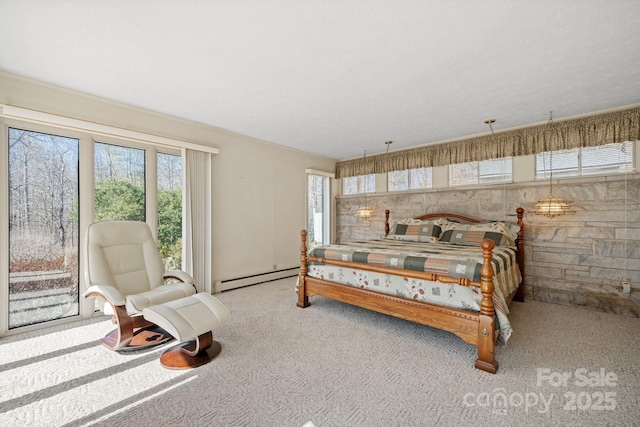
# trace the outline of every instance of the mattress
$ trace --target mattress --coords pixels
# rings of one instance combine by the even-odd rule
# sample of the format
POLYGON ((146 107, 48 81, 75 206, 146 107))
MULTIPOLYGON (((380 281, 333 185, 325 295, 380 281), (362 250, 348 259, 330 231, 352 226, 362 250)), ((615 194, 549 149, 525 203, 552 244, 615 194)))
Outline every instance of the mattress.
MULTIPOLYGON (((429 272, 456 278, 466 278, 475 282, 480 282, 480 271, 483 261, 481 248, 476 245, 459 245, 440 242, 430 243, 380 239, 319 246, 310 249, 309 255, 313 257, 368 264, 374 264, 403 269, 429 272)), ((313 277, 405 298, 479 313, 482 296, 478 286, 462 286, 455 284, 445 284, 397 275, 374 272, 353 268, 342 267, 310 262, 308 266, 308 275, 313 277)), ((516 260, 516 251, 514 247, 503 246, 494 248, 492 262, 495 275, 493 300, 496 316, 496 328, 499 332, 498 342, 505 345, 512 333, 508 317, 509 310, 505 298, 517 289, 522 279, 516 260)))

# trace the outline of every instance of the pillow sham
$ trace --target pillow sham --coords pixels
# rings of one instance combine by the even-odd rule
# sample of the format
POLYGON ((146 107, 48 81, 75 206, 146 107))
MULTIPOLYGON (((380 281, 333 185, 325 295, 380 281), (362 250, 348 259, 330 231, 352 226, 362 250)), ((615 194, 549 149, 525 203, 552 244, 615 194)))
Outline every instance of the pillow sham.
POLYGON ((394 222, 387 237, 390 239, 419 242, 436 242, 441 233, 441 229, 439 225, 432 221, 425 221, 410 219, 394 222))
POLYGON ((474 245, 475 244, 479 245, 483 239, 489 239, 493 240, 496 246, 515 246, 515 241, 518 236, 519 227, 515 225, 503 222, 491 222, 472 224, 463 224, 446 221, 441 223, 442 232, 439 241, 448 243, 474 245))

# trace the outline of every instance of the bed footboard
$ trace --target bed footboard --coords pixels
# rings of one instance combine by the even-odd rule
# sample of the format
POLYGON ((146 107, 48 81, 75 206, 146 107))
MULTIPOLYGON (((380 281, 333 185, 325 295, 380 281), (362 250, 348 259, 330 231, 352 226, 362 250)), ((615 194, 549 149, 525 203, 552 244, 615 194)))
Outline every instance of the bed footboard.
POLYGON ((478 357, 475 363, 476 368, 492 373, 496 372, 499 363, 495 360, 495 345, 497 334, 494 318, 493 289, 494 270, 491 262, 494 242, 488 239, 482 242, 483 263, 481 269, 481 279, 479 283, 463 278, 456 278, 424 271, 403 270, 377 265, 361 264, 345 261, 332 260, 309 257, 307 251, 307 231, 301 230, 301 239, 300 258, 301 262, 297 288, 297 307, 304 308, 310 306, 309 297, 315 295, 322 296, 400 318, 451 332, 478 348, 478 357), (308 265, 310 261, 409 277, 431 281, 457 284, 461 286, 479 286, 482 294, 480 314, 392 296, 369 290, 357 288, 308 276, 308 265))
POLYGON ((302 242, 300 250, 300 259, 301 263, 299 275, 298 279, 297 290, 298 300, 296 305, 301 308, 305 308, 309 306, 309 297, 306 291, 305 281, 307 277, 307 244, 306 246, 307 238, 307 231, 302 229, 301 234, 301 240, 302 242))
POLYGON ((475 367, 494 374, 498 368, 498 363, 495 357, 495 344, 496 340, 495 317, 494 307, 492 298, 494 289, 493 282, 494 271, 491 262, 494 243, 489 240, 484 240, 481 245, 483 254, 483 263, 481 271, 481 287, 482 297, 478 322, 478 358, 475 363, 475 367))

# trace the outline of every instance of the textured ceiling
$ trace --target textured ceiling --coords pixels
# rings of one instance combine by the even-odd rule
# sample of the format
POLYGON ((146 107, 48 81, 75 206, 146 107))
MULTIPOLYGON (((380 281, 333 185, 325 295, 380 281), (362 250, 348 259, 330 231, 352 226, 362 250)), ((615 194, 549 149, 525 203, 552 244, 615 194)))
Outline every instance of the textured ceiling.
POLYGON ((89 1, 85 0, 0 0, 0 70, 209 125, 339 160, 385 151, 385 140, 394 140, 393 150, 489 132, 484 119, 496 118, 495 131, 546 121, 552 109, 556 119, 640 103, 640 0, 437 1, 381 0, 302 1, 296 0, 250 1, 142 0, 89 1))

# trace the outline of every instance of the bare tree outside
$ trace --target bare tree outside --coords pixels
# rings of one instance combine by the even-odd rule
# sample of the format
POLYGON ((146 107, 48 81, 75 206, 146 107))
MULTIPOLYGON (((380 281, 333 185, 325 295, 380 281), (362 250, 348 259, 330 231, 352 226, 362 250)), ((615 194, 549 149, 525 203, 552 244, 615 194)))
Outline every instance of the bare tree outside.
POLYGON ((95 221, 122 220, 145 221, 145 150, 109 144, 95 143, 94 148, 95 200, 95 221))
POLYGON ((450 186, 472 185, 505 182, 510 182, 512 179, 512 157, 504 157, 506 158, 484 160, 458 164, 449 165, 450 186))
POLYGON ((169 190, 181 189, 182 185, 182 157, 178 155, 174 155, 165 153, 158 153, 157 158, 157 163, 158 189, 169 190))
POLYGON ((373 193, 376 191, 375 184, 375 174, 371 174, 348 177, 343 178, 343 194, 350 194, 373 193))
POLYGON ((426 167, 424 168, 409 169, 410 183, 410 189, 432 188, 432 167, 426 167))
POLYGON ((79 143, 78 139, 18 129, 9 128, 9 295, 9 327, 13 328, 78 314, 78 157, 79 143))
POLYGON ((405 169, 405 170, 392 171, 388 172, 388 191, 404 191, 409 189, 409 171, 405 169))
POLYGON ((432 168, 428 167, 422 168, 408 169, 388 172, 388 191, 402 191, 418 189, 431 188, 432 186, 432 168))
MULTIPOLYGON (((9 329, 79 315, 79 282, 78 263, 79 241, 79 139, 14 128, 8 130, 9 151, 9 203, 7 209, 9 220, 9 329)), ((95 220, 132 220, 145 221, 146 205, 145 161, 146 151, 142 149, 95 142, 94 174, 95 178, 95 220)), ((167 268, 181 268, 182 258, 182 158, 178 155, 159 153, 157 159, 158 246, 167 268)))
POLYGON ((309 242, 323 244, 328 243, 326 239, 328 223, 326 215, 329 208, 327 205, 328 177, 311 174, 307 176, 307 215, 308 219, 307 228, 309 242))
POLYGON ((158 248, 166 269, 182 269, 182 157, 177 155, 158 153, 157 160, 158 236, 158 248))

